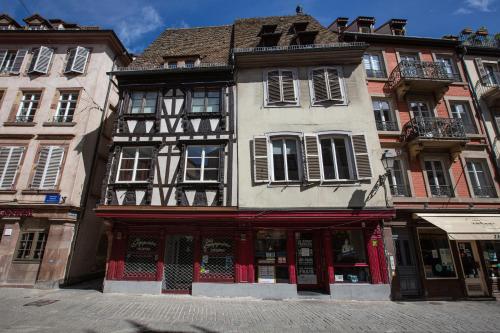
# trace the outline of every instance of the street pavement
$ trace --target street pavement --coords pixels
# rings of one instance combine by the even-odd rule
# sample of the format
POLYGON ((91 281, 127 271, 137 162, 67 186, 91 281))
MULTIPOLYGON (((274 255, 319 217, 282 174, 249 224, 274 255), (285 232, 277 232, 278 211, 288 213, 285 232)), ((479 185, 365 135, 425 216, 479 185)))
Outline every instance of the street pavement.
POLYGON ((89 333, 106 332, 122 333, 213 332, 468 332, 500 332, 500 302, 488 301, 473 301, 447 302, 441 301, 421 302, 364 302, 356 301, 344 302, 312 299, 286 300, 260 300, 248 298, 229 299, 166 295, 151 296, 139 295, 103 294, 97 291, 71 289, 51 290, 0 288, 0 332, 51 332, 89 333))

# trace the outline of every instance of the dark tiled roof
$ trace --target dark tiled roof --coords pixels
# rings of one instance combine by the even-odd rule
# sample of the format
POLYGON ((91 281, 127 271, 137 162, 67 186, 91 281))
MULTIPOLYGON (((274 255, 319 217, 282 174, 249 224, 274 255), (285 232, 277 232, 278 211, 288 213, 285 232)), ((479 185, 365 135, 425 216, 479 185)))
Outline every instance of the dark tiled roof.
POLYGON ((145 49, 144 53, 136 58, 131 65, 131 67, 156 67, 161 66, 164 62, 164 58, 172 57, 193 56, 198 55, 202 64, 213 63, 228 64, 230 56, 231 45, 232 25, 203 27, 195 28, 167 29, 154 41, 145 49))
POLYGON ((261 40, 259 33, 263 25, 277 25, 275 32, 277 33, 281 32, 281 36, 277 46, 289 46, 295 36, 291 29, 294 23, 308 22, 305 32, 312 31, 318 31, 315 41, 315 44, 327 44, 334 43, 338 41, 337 35, 328 30, 324 27, 313 17, 309 15, 291 15, 289 16, 276 16, 255 18, 239 19, 235 21, 234 42, 234 48, 250 48, 257 47, 261 40))

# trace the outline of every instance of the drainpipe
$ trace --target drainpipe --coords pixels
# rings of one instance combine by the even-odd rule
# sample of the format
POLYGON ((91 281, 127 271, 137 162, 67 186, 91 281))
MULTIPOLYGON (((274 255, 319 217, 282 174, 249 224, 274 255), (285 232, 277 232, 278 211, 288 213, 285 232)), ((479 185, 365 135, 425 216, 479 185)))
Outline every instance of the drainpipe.
MULTIPOLYGON (((109 109, 108 104, 110 92, 113 82, 111 73, 109 73, 108 87, 107 90, 104 103, 104 108, 102 109, 101 120, 99 125, 97 141, 93 151, 90 173, 87 178, 83 195, 83 200, 81 206, 82 210, 77 219, 76 225, 76 229, 70 252, 70 253, 63 284, 66 284, 68 281, 70 269, 72 266, 73 259, 80 228, 80 226, 85 216, 87 205, 89 195, 91 186, 92 172, 94 170, 98 154, 98 150, 101 143, 101 139, 102 133, 104 129, 104 123, 105 117, 109 109)), ((116 61, 118 55, 115 55, 112 63, 111 72, 115 69, 116 61)))

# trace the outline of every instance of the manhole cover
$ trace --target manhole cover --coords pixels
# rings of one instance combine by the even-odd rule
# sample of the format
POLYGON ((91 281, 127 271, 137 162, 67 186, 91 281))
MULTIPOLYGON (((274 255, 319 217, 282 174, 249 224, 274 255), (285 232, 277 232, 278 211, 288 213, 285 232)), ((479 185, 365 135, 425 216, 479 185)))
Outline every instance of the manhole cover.
POLYGON ((56 302, 60 300, 38 300, 36 301, 35 301, 24 304, 24 306, 35 306, 39 307, 55 303, 56 302))

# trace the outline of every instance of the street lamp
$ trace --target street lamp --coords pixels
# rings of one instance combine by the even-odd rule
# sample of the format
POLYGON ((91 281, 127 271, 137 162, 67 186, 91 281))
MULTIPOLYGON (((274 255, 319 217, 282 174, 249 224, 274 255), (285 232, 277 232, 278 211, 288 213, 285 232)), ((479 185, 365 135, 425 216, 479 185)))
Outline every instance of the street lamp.
POLYGON ((382 185, 390 174, 394 166, 394 160, 395 156, 394 151, 390 150, 385 150, 381 158, 382 163, 386 172, 382 175, 379 176, 379 180, 381 184, 382 185))

